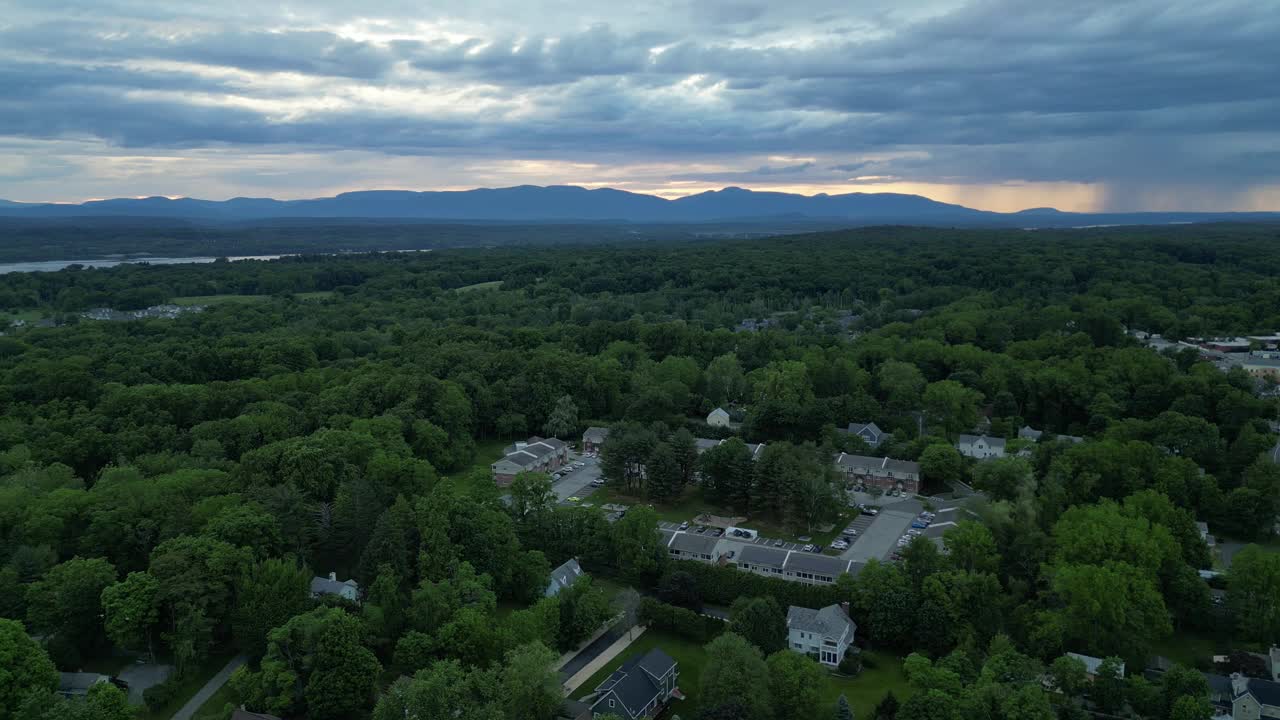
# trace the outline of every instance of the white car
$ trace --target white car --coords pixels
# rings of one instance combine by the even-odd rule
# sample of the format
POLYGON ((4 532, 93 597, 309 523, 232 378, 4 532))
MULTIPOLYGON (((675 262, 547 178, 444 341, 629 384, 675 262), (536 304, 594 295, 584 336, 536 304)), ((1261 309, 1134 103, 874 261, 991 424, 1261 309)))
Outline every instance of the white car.
POLYGON ((814 545, 810 544, 806 544, 803 548, 804 553, 805 552, 812 552, 814 548, 814 545))
POLYGON ((922 530, 912 528, 907 531, 907 534, 912 537, 919 536, 922 534, 922 530))

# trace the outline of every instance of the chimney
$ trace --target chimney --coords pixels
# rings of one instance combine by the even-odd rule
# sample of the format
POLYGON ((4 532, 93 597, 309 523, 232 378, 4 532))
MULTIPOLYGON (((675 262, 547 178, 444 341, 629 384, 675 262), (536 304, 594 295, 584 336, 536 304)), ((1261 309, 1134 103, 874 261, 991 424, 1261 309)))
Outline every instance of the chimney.
POLYGON ((1231 673, 1230 679, 1231 679, 1233 693, 1232 694, 1233 700, 1239 697, 1247 692, 1249 683, 1248 679, 1239 672, 1231 673))
POLYGON ((336 581, 336 572, 330 572, 328 578, 329 576, 329 580, 337 582, 336 581))

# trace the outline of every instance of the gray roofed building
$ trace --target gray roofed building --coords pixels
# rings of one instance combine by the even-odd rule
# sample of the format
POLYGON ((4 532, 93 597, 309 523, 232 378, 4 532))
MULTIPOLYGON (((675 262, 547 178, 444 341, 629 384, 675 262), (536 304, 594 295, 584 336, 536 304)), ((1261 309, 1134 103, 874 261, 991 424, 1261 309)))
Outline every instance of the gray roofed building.
POLYGON ((840 453, 835 459, 836 466, 845 476, 847 482, 853 484, 872 485, 887 491, 896 489, 909 493, 918 493, 921 480, 921 471, 919 463, 899 460, 887 457, 873 457, 840 453))
POLYGON ((556 595, 563 589, 572 585, 584 573, 576 558, 571 558, 551 571, 548 585, 543 596, 550 597, 556 595))
MULTIPOLYGON (((1087 675, 1091 676, 1096 676, 1100 667, 1105 659, 1071 652, 1067 652, 1066 656, 1079 660, 1085 665, 1087 675)), ((1125 674, 1125 663, 1121 662, 1119 665, 1118 672, 1119 677, 1123 678, 1125 674)))
POLYGON ((788 551, 773 548, 762 545, 750 544, 743 547, 738 554, 737 563, 741 569, 747 570, 764 574, 781 574, 782 570, 787 559, 788 551))
POLYGON ((837 431, 844 434, 858 436, 872 448, 876 448, 892 439, 892 435, 883 431, 874 422, 868 423, 854 423, 850 422, 847 427, 842 429, 838 428, 837 431))
POLYGON ((68 673, 59 673, 58 693, 67 697, 77 697, 86 695, 90 688, 98 684, 109 682, 109 677, 103 674, 86 672, 68 673))
POLYGON ((850 571, 852 562, 841 558, 799 551, 792 551, 786 560, 784 566, 784 573, 787 577, 808 583, 819 584, 832 584, 842 574, 850 571))
POLYGON ((590 426, 583 434, 582 443, 584 452, 598 452, 606 440, 609 434, 609 429, 604 427, 594 426, 590 426))
POLYGON ((354 602, 359 602, 359 583, 353 579, 339 582, 332 571, 327 578, 321 577, 313 577, 310 584, 311 596, 317 598, 326 595, 337 595, 354 602))
POLYGON ((676 559, 689 559, 709 562, 717 560, 716 546, 720 542, 720 538, 710 535, 685 532, 674 532, 667 544, 669 554, 676 559))
POLYGON ((591 711, 594 716, 614 714, 628 720, 657 716, 678 688, 678 663, 659 648, 654 648, 644 655, 625 662, 596 688, 596 699, 592 702, 591 711))
POLYGON ((698 453, 702 453, 710 449, 719 445, 724 442, 723 440, 703 438, 695 438, 695 447, 698 453))
POLYGON ((817 610, 790 605, 787 615, 788 646, 792 651, 810 655, 823 664, 832 667, 838 666, 855 639, 856 625, 841 606, 831 605, 817 610))
POLYGON ((1237 720, 1250 720, 1280 718, 1280 682, 1262 679, 1245 677, 1239 673, 1233 673, 1230 677, 1232 684, 1232 716, 1237 720))
POLYGON ((505 448, 503 458, 491 464, 491 468, 496 484, 500 486, 509 486, 517 473, 528 471, 551 473, 568 461, 568 446, 562 441, 556 438, 542 438, 534 435, 527 440, 518 442, 505 448))
POLYGON ((1019 439, 1038 441, 1043 434, 1043 431, 1035 429, 1030 426, 1024 426, 1019 429, 1018 434, 1019 439))
POLYGON ((983 435, 977 435, 961 434, 957 443, 957 448, 962 455, 982 460, 987 459, 1004 457, 1006 442, 1003 438, 996 438, 983 435))

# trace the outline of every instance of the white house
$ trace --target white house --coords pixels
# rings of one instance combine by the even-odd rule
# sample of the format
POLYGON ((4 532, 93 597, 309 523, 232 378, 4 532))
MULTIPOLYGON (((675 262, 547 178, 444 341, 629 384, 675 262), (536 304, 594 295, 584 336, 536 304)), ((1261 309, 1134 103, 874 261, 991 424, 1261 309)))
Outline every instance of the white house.
POLYGON ((787 614, 788 646, 792 651, 809 655, 828 667, 837 667, 854 641, 857 625, 840 605, 831 605, 817 610, 790 605, 787 614))
POLYGON ((706 419, 706 424, 710 426, 719 427, 730 427, 731 421, 729 413, 721 408, 718 407, 709 413, 706 419))
POLYGON ((981 460, 993 458, 1001 458, 1005 456, 1006 441, 1002 438, 994 438, 983 435, 974 435, 960 434, 956 449, 963 455, 981 460))
POLYGON ((313 577, 311 584, 311 598, 318 598, 324 595, 337 595, 353 602, 359 602, 359 584, 355 579, 339 582, 336 577, 336 573, 330 572, 327 578, 313 577))

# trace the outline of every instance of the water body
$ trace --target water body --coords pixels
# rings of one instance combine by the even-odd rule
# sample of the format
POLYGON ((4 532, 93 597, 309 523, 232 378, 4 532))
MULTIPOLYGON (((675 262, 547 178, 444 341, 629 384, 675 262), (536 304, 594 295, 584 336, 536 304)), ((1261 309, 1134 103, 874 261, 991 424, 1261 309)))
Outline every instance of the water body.
MULTIPOLYGON (((0 263, 0 274, 19 272, 52 272, 64 269, 73 265, 78 265, 90 268, 107 268, 127 264, 138 264, 143 263, 159 265, 192 264, 211 263, 219 258, 199 256, 197 257, 140 257, 86 260, 58 260, 9 263, 0 263)), ((275 255, 245 256, 233 256, 226 258, 231 261, 250 260, 276 260, 290 255, 275 255)))
MULTIPOLYGON (((126 264, 139 264, 144 263, 156 265, 194 264, 211 263, 219 259, 217 256, 193 256, 191 257, 148 257, 108 258, 89 260, 59 260, 0 263, 0 274, 19 272, 55 272, 77 264, 89 268, 108 268, 126 264)), ((263 261, 275 260, 287 257, 298 257, 298 253, 244 256, 225 256, 230 261, 258 260, 263 261)), ((432 252, 428 249, 402 249, 379 251, 366 251, 381 253, 405 253, 432 252)), ((338 255, 346 253, 309 253, 313 255, 338 255)))

